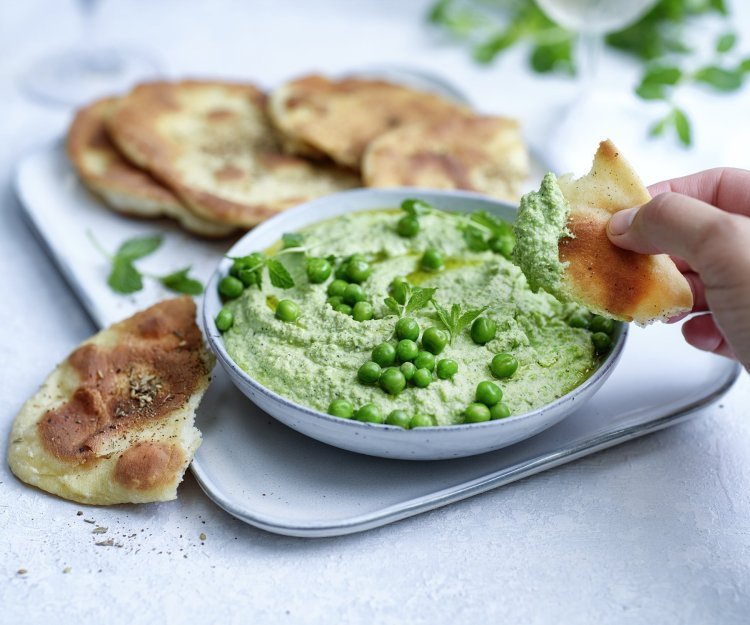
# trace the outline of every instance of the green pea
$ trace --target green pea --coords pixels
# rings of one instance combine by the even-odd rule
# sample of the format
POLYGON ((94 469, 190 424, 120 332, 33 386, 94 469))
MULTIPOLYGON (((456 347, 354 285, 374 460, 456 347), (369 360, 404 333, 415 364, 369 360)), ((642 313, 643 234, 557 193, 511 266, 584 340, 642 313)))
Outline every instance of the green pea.
POLYGON ((345 315, 351 316, 352 312, 352 307, 346 304, 340 304, 333 307, 335 311, 345 315))
POLYGON ((404 305, 406 301, 408 288, 408 283, 404 277, 396 277, 391 283, 389 287, 389 291, 393 297, 399 304, 404 305))
POLYGON ((391 344, 387 342, 384 342, 377 345, 372 351, 372 361, 376 362, 382 367, 386 367, 394 364, 396 357, 396 348, 391 344))
POLYGON ((382 423, 385 421, 385 417, 379 407, 372 403, 367 403, 358 409, 355 414, 355 419, 359 421, 374 423, 382 423))
POLYGON ((330 296, 334 296, 343 297, 348 283, 341 279, 335 279, 328 285, 327 290, 327 294, 330 296))
POLYGON ((326 300, 329 305, 335 309, 338 306, 343 304, 343 298, 340 296, 334 296, 327 298, 327 300, 326 300))
POLYGON ((278 302, 275 313, 276 318, 286 322, 295 322, 299 317, 301 312, 299 306, 294 301, 287 299, 283 299, 278 302))
POLYGON ((350 282, 355 283, 363 283, 372 273, 372 266, 365 260, 353 260, 348 263, 346 275, 350 282))
POLYGON ((348 266, 348 262, 344 261, 337 266, 334 273, 335 279, 340 280, 346 281, 346 277, 348 266))
POLYGON ((364 384, 374 384, 379 380, 382 370, 380 365, 373 361, 367 361, 358 370, 357 377, 360 382, 364 384))
POLYGON ((613 320, 599 315, 595 315, 588 324, 588 328, 592 333, 601 332, 610 335, 613 333, 615 325, 613 320))
POLYGON ((426 249, 420 261, 420 266, 423 270, 432 272, 434 271, 438 271, 444 267, 444 262, 442 254, 438 249, 431 247, 426 249))
POLYGON ((396 409, 391 412, 387 417, 385 423, 389 425, 392 425, 400 427, 404 429, 409 429, 411 420, 411 417, 404 410, 396 409))
POLYGON ((490 408, 490 415, 492 420, 495 420, 507 418, 511 413, 509 406, 503 402, 499 402, 490 408))
POLYGON ((407 381, 410 381, 413 377, 417 369, 413 362, 405 362, 401 364, 400 369, 404 376, 407 381))
POLYGON ((224 332, 228 330, 232 327, 234 320, 233 313, 228 309, 224 307, 219 312, 216 316, 215 320, 215 324, 217 328, 220 332, 224 332))
POLYGON ((498 353, 493 358, 490 364, 490 368, 493 375, 497 378, 508 378, 512 376, 518 368, 519 364, 516 358, 512 355, 508 353, 498 353))
POLYGON ((409 238, 413 237, 420 231, 420 225, 418 219, 409 215, 400 218, 397 223, 396 228, 397 233, 402 237, 409 238))
POLYGON ((499 236, 490 238, 489 243, 490 249, 494 252, 500 254, 506 258, 510 258, 515 246, 515 239, 511 236, 499 236))
POLYGON ((612 342, 611 338, 606 334, 602 332, 597 332, 592 335, 592 341, 596 351, 599 355, 605 352, 610 348, 612 342))
POLYGON ((424 330, 422 337, 422 346, 428 351, 436 355, 443 351, 448 342, 449 338, 448 333, 439 328, 434 326, 424 330))
POLYGON ((258 285, 260 284, 261 274, 259 270, 242 269, 236 274, 238 278, 246 287, 258 285))
POLYGON ((354 411, 353 405, 348 401, 344 399, 335 399, 329 405, 328 410, 328 414, 334 416, 347 419, 352 418, 354 411))
POLYGON ((366 298, 364 291, 360 285, 356 284, 348 284, 345 289, 343 297, 345 303, 353 306, 355 304, 360 301, 364 301, 366 298))
POLYGON ((442 359, 437 362, 437 366, 436 370, 438 378, 443 379, 450 379, 457 373, 458 369, 458 365, 456 361, 449 359, 442 359))
POLYGON ((383 371, 379 379, 380 387, 387 393, 391 395, 397 395, 403 391, 406 386, 406 379, 402 372, 397 368, 393 367, 389 367, 383 371))
POLYGON ((489 421, 491 417, 490 409, 485 405, 481 403, 472 403, 464 410, 465 423, 475 423, 489 421))
POLYGON ((476 390, 476 401, 488 407, 491 407, 500 402, 503 396, 502 390, 495 383, 488 381, 483 381, 478 384, 476 390))
POLYGON ((401 339, 396 346, 396 355, 399 362, 413 361, 416 357, 419 351, 418 345, 415 341, 408 339, 401 339))
POLYGON ((329 261, 323 258, 308 258, 306 264, 306 271, 309 281, 312 283, 318 284, 323 282, 329 278, 332 272, 332 267, 329 261))
POLYGON ((418 340, 420 329, 418 323, 413 318, 407 317, 403 317, 397 321, 395 328, 396 334, 399 339, 406 339, 414 341, 418 340))
POLYGON ((495 338, 497 328, 496 323, 491 319, 487 317, 479 317, 471 324, 470 334, 472 339, 476 344, 483 345, 495 338))
POLYGON ((574 312, 568 317, 567 322, 570 327, 577 328, 587 328, 591 320, 590 314, 585 312, 574 312))
POLYGON ((410 422, 410 428, 412 429, 420 427, 431 427, 435 425, 435 421, 433 417, 429 415, 417 413, 418 414, 413 415, 410 422))
POLYGON ((218 285, 218 290, 220 294, 229 299, 233 299, 239 297, 242 293, 244 289, 244 285, 238 278, 231 276, 227 276, 222 278, 218 285))
POLYGON ((414 385, 419 388, 426 388, 432 381, 432 375, 431 371, 425 368, 417 368, 411 380, 414 385))
POLYGON ((426 369, 431 372, 435 369, 435 358, 433 354, 429 352, 425 351, 419 351, 416 357, 413 362, 418 369, 422 368, 426 369))
POLYGON ((427 214, 432 211, 432 206, 424 200, 413 198, 409 198, 402 201, 401 205, 401 209, 405 211, 419 215, 427 214))
POLYGON ((370 320, 374 317, 374 311, 373 307, 369 302, 363 301, 358 301, 352 309, 352 316, 355 320, 360 322, 370 320))
POLYGON ((367 260, 364 254, 360 253, 355 253, 345 258, 345 263, 358 262, 367 260))

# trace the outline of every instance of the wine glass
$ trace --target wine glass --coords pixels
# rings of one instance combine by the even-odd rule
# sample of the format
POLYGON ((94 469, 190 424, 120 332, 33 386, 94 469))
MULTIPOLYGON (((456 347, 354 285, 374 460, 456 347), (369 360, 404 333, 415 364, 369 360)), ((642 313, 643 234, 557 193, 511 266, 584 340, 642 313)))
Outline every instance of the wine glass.
POLYGON ((20 85, 27 94, 46 103, 77 106, 102 96, 116 94, 127 89, 137 81, 158 76, 159 70, 157 63, 148 55, 138 50, 103 45, 98 39, 97 14, 102 0, 76 0, 81 23, 80 28, 79 44, 66 50, 59 50, 40 59, 26 70, 20 78, 20 85))
MULTIPOLYGON (((606 34, 620 30, 634 23, 656 4, 658 0, 536 0, 539 7, 551 20, 578 35, 577 61, 580 85, 578 94, 552 122, 543 151, 547 157, 548 164, 558 173, 574 172, 581 173, 586 171, 599 141, 610 137, 620 148, 631 145, 645 134, 634 127, 637 119, 645 114, 630 92, 607 92, 600 89, 597 83, 597 72, 606 34)), ((629 152, 636 151, 632 148, 623 150, 629 152)))

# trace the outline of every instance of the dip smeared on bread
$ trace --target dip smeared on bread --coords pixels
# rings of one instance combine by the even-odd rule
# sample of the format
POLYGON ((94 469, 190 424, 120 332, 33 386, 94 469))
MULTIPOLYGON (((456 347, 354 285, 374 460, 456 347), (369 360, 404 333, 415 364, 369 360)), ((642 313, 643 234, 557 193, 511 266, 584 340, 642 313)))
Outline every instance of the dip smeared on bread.
POLYGON ((620 320, 647 324, 657 320, 664 320, 690 310, 693 303, 692 292, 687 281, 667 255, 643 255, 616 247, 608 239, 605 229, 610 218, 617 211, 646 203, 650 200, 650 195, 638 176, 608 139, 600 144, 589 173, 578 179, 566 175, 556 181, 553 173, 545 176, 540 191, 527 194, 522 200, 515 228, 516 240, 514 259, 524 272, 532 288, 543 288, 562 300, 576 302, 601 315, 620 320))

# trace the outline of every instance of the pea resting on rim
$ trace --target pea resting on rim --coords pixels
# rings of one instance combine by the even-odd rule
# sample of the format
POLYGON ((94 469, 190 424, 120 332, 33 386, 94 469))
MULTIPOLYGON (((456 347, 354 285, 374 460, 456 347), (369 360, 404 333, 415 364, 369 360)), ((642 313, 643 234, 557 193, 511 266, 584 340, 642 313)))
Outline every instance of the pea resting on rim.
POLYGON ((328 410, 328 414, 341 418, 349 419, 353 417, 354 413, 353 405, 348 401, 344 399, 335 399, 329 405, 328 410))
POLYGON ((222 308, 216 316, 215 320, 215 324, 217 328, 220 332, 224 332, 230 329, 234 322, 234 318, 233 314, 230 310, 226 308, 222 308))
POLYGON ((475 423, 489 421, 491 418, 491 413, 489 408, 485 404, 476 402, 468 405, 464 412, 465 422, 468 423, 475 423))
POLYGON ((405 429, 409 429, 411 422, 411 418, 405 410, 396 409, 389 413, 386 419, 385 424, 397 426, 405 429))
POLYGON ((478 384, 476 390, 476 402, 483 404, 489 408, 500 402, 503 396, 502 390, 493 382, 483 381, 478 384))
POLYGON ((385 421, 385 417, 379 407, 372 403, 367 403, 357 410, 354 416, 356 420, 373 423, 382 423, 385 421))
POLYGON ((491 420, 495 420, 507 418, 511 413, 509 406, 503 402, 499 402, 490 408, 490 414, 491 420))
POLYGON ((435 419, 430 415, 420 413, 416 413, 418 414, 413 415, 410 421, 410 428, 412 429, 420 427, 431 427, 435 425, 435 419))

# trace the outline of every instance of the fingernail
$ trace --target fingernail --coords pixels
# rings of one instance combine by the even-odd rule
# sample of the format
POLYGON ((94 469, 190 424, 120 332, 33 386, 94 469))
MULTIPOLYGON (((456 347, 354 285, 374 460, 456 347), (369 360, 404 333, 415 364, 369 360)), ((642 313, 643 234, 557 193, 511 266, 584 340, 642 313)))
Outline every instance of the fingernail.
POLYGON ((621 235, 627 232, 631 225, 640 207, 634 207, 627 209, 621 210, 615 213, 608 222, 608 229, 610 234, 615 235, 621 235))

